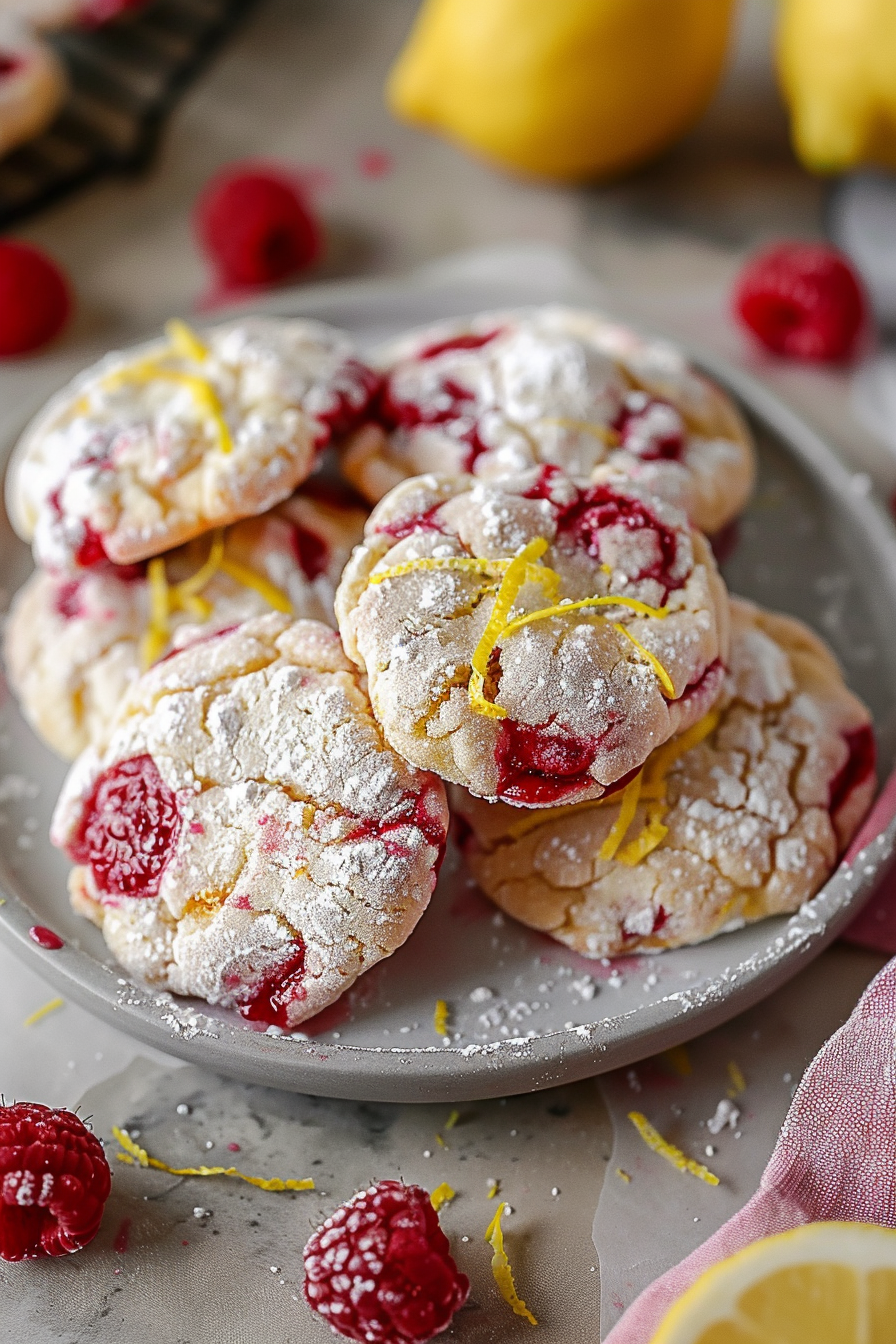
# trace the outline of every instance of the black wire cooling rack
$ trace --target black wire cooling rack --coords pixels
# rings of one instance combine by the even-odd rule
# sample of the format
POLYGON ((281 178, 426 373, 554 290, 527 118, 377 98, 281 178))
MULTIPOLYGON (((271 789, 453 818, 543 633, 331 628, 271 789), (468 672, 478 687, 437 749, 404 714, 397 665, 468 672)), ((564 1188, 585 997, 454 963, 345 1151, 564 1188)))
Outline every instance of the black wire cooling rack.
POLYGON ((108 172, 134 171, 144 166, 153 154, 166 117, 182 93, 255 0, 152 0, 144 7, 98 29, 71 29, 48 37, 66 67, 72 89, 55 122, 42 134, 0 160, 0 231, 108 172))

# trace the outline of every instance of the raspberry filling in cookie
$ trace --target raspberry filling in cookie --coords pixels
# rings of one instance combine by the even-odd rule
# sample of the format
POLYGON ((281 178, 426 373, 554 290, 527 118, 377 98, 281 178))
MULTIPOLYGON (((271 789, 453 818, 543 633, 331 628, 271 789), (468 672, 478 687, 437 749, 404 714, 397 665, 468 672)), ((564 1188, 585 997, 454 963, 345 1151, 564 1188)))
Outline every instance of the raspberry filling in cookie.
POLYGON ((579 793, 590 783, 589 775, 598 747, 597 741, 551 731, 548 727, 531 726, 509 719, 500 721, 495 754, 498 773, 498 794, 506 802, 541 806, 562 802, 565 797, 579 793))
POLYGON ((24 64, 20 59, 13 55, 0 51, 0 79, 12 76, 21 70, 24 64))
POLYGON ((151 756, 143 753, 112 766, 100 775, 85 806, 79 830, 70 843, 70 853, 76 862, 89 865, 99 892, 113 900, 130 897, 157 897, 164 870, 177 843, 182 823, 174 793, 163 781, 151 756))
POLYGON ((864 725, 856 729, 841 734, 848 747, 848 756, 842 767, 831 782, 829 794, 829 810, 832 816, 837 813, 855 790, 867 781, 874 771, 876 762, 876 746, 870 725, 864 725))
POLYGON ((636 550, 640 563, 636 570, 626 575, 631 582, 653 579, 662 584, 664 591, 663 602, 669 593, 683 586, 688 575, 678 567, 678 539, 674 530, 664 525, 639 498, 618 493, 608 486, 601 484, 580 492, 577 502, 563 511, 558 522, 558 540, 569 538, 592 558, 612 565, 615 557, 614 533, 640 533, 636 550))
POLYGON ((312 582, 327 570, 330 558, 330 551, 326 541, 316 533, 296 522, 292 522, 292 536, 294 553, 301 569, 308 581, 312 582))
POLYGON ((246 1020, 264 1023, 284 1029, 289 1027, 289 1007, 305 999, 304 977, 306 950, 302 938, 297 938, 289 955, 282 961, 264 973, 259 981, 244 990, 240 989, 241 977, 237 974, 225 979, 225 986, 232 991, 236 991, 235 1000, 238 1011, 246 1020))
POLYGON ((442 508, 440 503, 423 512, 396 519, 377 527, 375 531, 380 534, 391 536, 397 541, 403 540, 418 531, 443 532, 443 528, 437 516, 442 508))
POLYGON ((428 404, 398 400, 390 384, 386 383, 379 400, 377 419, 388 432, 400 429, 410 430, 423 426, 436 426, 449 427, 452 437, 467 445, 467 452, 461 470, 470 471, 477 458, 488 449, 480 436, 478 421, 473 415, 475 394, 451 378, 446 378, 439 383, 438 391, 428 404))
POLYGON ((645 392, 637 391, 626 395, 624 406, 612 426, 620 440, 619 447, 645 461, 680 461, 686 445, 686 427, 679 411, 667 401, 651 397, 645 392))

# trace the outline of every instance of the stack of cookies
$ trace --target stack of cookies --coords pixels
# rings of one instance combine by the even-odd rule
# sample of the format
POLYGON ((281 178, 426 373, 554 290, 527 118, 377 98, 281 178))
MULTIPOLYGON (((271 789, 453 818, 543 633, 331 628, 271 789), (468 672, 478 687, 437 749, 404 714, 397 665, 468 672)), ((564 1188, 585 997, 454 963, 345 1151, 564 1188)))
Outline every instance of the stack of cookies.
POLYGON ((474 318, 406 336, 362 364, 345 336, 313 323, 252 319, 197 334, 175 322, 163 343, 105 361, 59 395, 26 431, 10 470, 10 513, 43 566, 17 597, 6 636, 9 676, 31 722, 64 755, 81 750, 58 804, 52 836, 73 858, 72 902, 99 925, 120 963, 145 982, 237 1009, 251 1020, 292 1031, 408 938, 428 903, 443 850, 450 802, 462 851, 485 893, 508 914, 593 958, 679 946, 800 905, 823 885, 868 808, 874 789, 874 744, 868 712, 846 687, 832 654, 803 624, 728 596, 712 555, 751 493, 755 467, 751 438, 732 402, 667 344, 644 339, 591 313, 550 308, 474 318), (324 446, 356 494, 353 504, 307 478, 324 446))

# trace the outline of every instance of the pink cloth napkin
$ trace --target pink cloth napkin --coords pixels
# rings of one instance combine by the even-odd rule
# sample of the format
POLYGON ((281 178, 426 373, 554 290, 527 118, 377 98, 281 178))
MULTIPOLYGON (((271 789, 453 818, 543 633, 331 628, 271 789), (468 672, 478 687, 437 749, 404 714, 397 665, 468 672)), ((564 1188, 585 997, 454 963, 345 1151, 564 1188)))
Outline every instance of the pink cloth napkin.
POLYGON ((813 1221, 834 1219, 872 1222, 896 1228, 896 958, 878 974, 843 1027, 822 1047, 800 1084, 759 1189, 745 1207, 681 1263, 660 1277, 636 1299, 606 1338, 605 1344, 648 1344, 668 1308, 706 1269, 757 1239, 813 1221))

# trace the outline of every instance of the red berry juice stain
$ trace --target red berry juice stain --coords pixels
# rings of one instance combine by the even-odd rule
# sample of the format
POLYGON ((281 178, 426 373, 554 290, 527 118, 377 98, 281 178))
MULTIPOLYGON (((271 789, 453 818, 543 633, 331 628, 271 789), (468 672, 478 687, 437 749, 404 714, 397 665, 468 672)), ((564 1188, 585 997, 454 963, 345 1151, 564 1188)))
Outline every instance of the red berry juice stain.
POLYGON ((725 667, 719 658, 706 668, 697 681, 689 685, 675 703, 684 707, 699 698, 705 700, 707 712, 711 706, 721 688, 721 684, 725 675, 725 667))
POLYGON ((95 567, 108 559, 101 536, 89 523, 83 522, 84 537, 74 555, 75 562, 78 566, 85 569, 95 567))
POLYGON ((326 572, 330 557, 330 549, 326 541, 316 533, 296 523, 292 523, 292 542, 294 554, 303 573, 309 582, 313 582, 317 577, 326 572))
POLYGON ((56 613, 65 620, 72 620, 85 614, 85 609, 80 599, 81 581, 76 579, 63 582, 55 590, 53 603, 56 613))
POLYGON ((101 774, 85 804, 79 829, 69 846, 70 855, 76 863, 89 864, 97 887, 102 894, 113 898, 156 897, 165 868, 176 846, 182 824, 174 793, 163 780, 153 759, 148 753, 115 764, 101 774))
POLYGON ((433 531, 442 533, 443 529, 436 516, 443 505, 440 503, 419 514, 397 519, 381 525, 376 528, 376 533, 392 536, 396 541, 405 539, 417 531, 433 531))
POLYGON ((304 987, 305 944, 299 938, 293 945, 294 950, 280 962, 264 973, 259 981, 248 989, 244 1001, 237 1004, 240 1014, 249 1021, 260 1022, 288 1029, 288 1012, 291 1005, 305 998, 306 994, 304 987))
POLYGON ((315 412, 315 419, 323 424, 323 433, 317 437, 316 446, 321 449, 334 440, 343 438, 373 414, 373 407, 381 392, 383 380, 381 375, 357 360, 346 360, 341 368, 339 382, 332 390, 332 403, 328 410, 315 412))
POLYGON ((29 937, 38 945, 46 950, 59 950, 64 947, 64 940, 55 932, 44 926, 34 925, 29 930, 29 937))
POLYGON ((874 771, 876 762, 876 747, 872 730, 869 724, 842 734, 848 748, 847 759, 829 785, 829 812, 835 814, 843 805, 855 789, 867 781, 874 771))
POLYGON ((113 1246, 114 1251, 119 1254, 126 1254, 129 1248, 129 1239, 132 1221, 128 1216, 122 1219, 114 1239, 113 1246))
POLYGON ((363 176, 373 179, 378 179, 388 175, 394 170, 394 161, 392 155, 386 151, 373 148, 360 151, 357 161, 359 171, 363 176))

